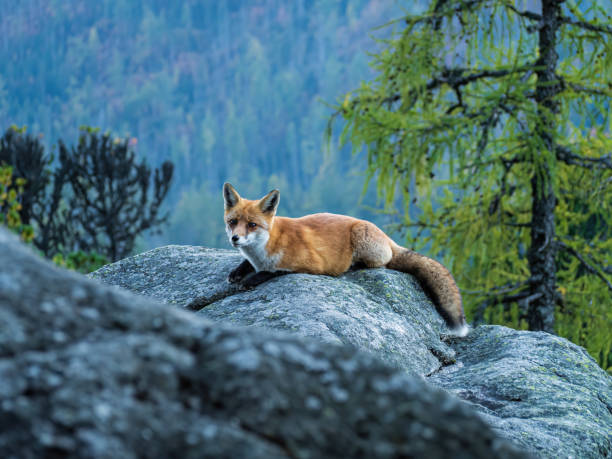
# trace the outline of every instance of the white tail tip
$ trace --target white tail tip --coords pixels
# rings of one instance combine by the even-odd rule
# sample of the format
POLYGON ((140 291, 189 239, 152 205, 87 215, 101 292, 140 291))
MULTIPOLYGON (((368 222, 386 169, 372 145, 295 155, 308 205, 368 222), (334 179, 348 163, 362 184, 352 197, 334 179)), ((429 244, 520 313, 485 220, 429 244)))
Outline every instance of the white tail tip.
POLYGON ((460 337, 465 337, 469 332, 469 326, 465 323, 453 329, 452 330, 453 335, 460 337))

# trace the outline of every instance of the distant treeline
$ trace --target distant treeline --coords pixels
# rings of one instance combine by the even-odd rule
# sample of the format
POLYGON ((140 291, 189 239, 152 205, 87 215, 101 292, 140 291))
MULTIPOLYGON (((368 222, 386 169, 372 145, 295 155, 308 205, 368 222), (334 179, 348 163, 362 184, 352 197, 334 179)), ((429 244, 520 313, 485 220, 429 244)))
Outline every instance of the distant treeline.
MULTIPOLYGON (((200 218, 221 212, 220 187, 228 179, 257 196, 276 186, 282 190, 281 213, 297 215, 313 211, 332 211, 379 218, 364 211, 359 204, 364 178, 356 173, 365 169, 365 161, 355 162, 348 150, 324 152, 323 134, 330 111, 324 102, 333 103, 338 96, 373 75, 366 52, 377 49, 369 34, 381 34, 373 29, 401 15, 403 10, 395 0, 298 0, 294 1, 272 0, 205 2, 190 0, 182 2, 123 0, 49 2, 41 0, 14 3, 0 0, 0 120, 0 126, 28 125, 30 132, 41 133, 48 148, 60 138, 77 137, 76 126, 88 124, 134 139, 134 149, 154 166, 170 159, 175 165, 175 184, 167 201, 177 209, 161 244, 171 242, 213 245, 224 245, 222 228, 200 218)), ((376 203, 372 195, 366 202, 376 203)))

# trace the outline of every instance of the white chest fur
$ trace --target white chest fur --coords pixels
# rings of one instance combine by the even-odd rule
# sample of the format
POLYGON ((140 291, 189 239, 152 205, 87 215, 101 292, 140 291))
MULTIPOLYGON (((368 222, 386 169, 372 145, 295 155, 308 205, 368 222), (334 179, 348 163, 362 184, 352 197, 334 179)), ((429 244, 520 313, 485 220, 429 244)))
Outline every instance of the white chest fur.
POLYGON ((266 250, 266 245, 270 236, 267 232, 262 232, 255 239, 253 242, 248 245, 242 246, 239 249, 242 254, 253 266, 257 272, 262 271, 268 271, 272 272, 277 270, 276 268, 281 258, 281 254, 275 254, 270 256, 266 250))

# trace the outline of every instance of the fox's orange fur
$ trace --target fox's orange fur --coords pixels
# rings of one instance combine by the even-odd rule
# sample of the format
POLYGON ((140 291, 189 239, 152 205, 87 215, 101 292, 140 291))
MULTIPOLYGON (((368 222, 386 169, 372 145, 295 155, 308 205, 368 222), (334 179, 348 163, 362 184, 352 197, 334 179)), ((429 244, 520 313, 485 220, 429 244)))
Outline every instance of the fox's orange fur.
POLYGON ((248 281, 248 275, 254 271, 260 278, 251 282, 251 286, 268 279, 262 273, 295 272, 336 276, 345 272, 353 265, 362 264, 370 268, 385 267, 414 275, 430 296, 445 319, 459 334, 464 335, 467 331, 460 292, 450 272, 439 262, 398 245, 373 223, 347 216, 324 213, 310 215, 295 219, 275 216, 279 200, 279 190, 273 190, 260 200, 242 199, 230 184, 226 183, 223 188, 226 230, 231 243, 240 250, 247 260, 230 274, 230 281, 248 281))

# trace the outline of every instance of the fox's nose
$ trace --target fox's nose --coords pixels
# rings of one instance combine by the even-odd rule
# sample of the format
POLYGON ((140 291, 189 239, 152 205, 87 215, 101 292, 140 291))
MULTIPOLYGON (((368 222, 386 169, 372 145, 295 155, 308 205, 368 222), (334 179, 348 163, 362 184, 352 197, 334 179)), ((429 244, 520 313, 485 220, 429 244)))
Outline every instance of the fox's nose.
POLYGON ((239 238, 239 236, 237 235, 233 235, 231 239, 233 243, 234 243, 238 242, 239 238))

